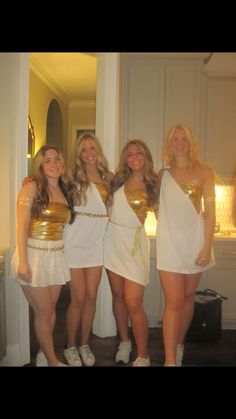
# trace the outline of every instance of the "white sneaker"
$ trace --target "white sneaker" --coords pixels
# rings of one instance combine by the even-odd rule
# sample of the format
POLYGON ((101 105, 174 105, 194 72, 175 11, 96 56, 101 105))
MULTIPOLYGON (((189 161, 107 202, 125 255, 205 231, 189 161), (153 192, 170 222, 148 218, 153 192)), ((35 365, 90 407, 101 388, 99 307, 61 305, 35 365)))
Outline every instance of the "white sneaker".
POLYGON ((64 355, 69 365, 75 366, 79 367, 83 365, 82 364, 78 351, 77 347, 69 347, 64 350, 64 355))
POLYGON ((131 342, 130 340, 128 341, 121 341, 119 346, 118 351, 116 355, 115 361, 118 363, 118 362, 122 362, 126 364, 129 362, 129 358, 131 350, 131 342))
POLYGON ((46 357, 44 353, 41 351, 40 350, 37 354, 36 359, 36 365, 37 367, 42 366, 48 366, 48 362, 46 357))
POLYGON ((176 355, 176 366, 182 366, 183 355, 184 351, 184 344, 177 343, 179 344, 177 344, 176 355))
POLYGON ((150 366, 150 360, 149 356, 148 358, 137 357, 135 361, 132 364, 132 366, 137 367, 145 367, 150 366))
POLYGON ((95 357, 93 353, 91 351, 89 345, 86 344, 86 345, 79 346, 79 352, 82 358, 83 362, 85 366, 93 366, 95 363, 95 357))

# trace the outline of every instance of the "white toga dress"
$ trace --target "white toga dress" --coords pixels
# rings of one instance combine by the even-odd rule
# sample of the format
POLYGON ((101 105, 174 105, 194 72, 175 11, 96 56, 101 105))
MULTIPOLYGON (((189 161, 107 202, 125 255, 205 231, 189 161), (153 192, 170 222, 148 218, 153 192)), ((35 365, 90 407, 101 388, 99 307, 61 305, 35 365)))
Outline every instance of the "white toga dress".
POLYGON ((124 186, 122 186, 114 193, 112 211, 105 235, 104 246, 104 267, 130 280, 145 286, 149 283, 149 241, 144 228, 139 219, 127 201, 124 190, 124 186))
POLYGON ((81 268, 99 266, 103 266, 103 241, 107 222, 106 209, 105 205, 97 188, 92 182, 88 188, 86 193, 87 195, 87 204, 85 205, 75 206, 75 211, 79 213, 76 217, 75 221, 71 224, 66 226, 64 232, 65 254, 67 262, 70 268, 81 268))
POLYGON ((196 265, 195 261, 204 243, 204 217, 202 212, 198 213, 190 199, 186 195, 166 169, 163 174, 161 182, 160 199, 158 217, 156 243, 156 263, 157 269, 172 272, 190 274, 198 273, 207 269, 215 264, 213 249, 212 250, 211 260, 207 266, 201 267, 196 265))

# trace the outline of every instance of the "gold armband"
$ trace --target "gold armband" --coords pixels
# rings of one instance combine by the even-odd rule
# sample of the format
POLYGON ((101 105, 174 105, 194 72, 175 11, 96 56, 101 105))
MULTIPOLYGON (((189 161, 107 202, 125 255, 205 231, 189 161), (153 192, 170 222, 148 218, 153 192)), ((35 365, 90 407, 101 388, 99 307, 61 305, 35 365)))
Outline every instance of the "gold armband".
POLYGON ((33 200, 32 198, 28 197, 20 197, 21 198, 18 198, 17 202, 19 202, 17 203, 21 205, 30 206, 32 204, 33 200))
POLYGON ((212 202, 216 199, 215 198, 214 196, 210 196, 208 197, 204 197, 204 200, 208 202, 212 202))

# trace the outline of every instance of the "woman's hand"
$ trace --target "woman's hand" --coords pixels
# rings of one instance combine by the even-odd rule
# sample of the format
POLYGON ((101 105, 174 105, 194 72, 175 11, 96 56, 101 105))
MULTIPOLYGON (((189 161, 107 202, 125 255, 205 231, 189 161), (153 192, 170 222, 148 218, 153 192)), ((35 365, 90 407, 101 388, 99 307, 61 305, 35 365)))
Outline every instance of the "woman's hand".
POLYGON ((33 181, 34 179, 34 177, 32 176, 28 176, 24 178, 22 182, 22 186, 24 186, 29 183, 33 181))
POLYGON ((200 252, 195 262, 196 265, 199 266, 203 267, 207 265, 208 265, 209 261, 210 263, 211 257, 211 248, 210 250, 207 248, 203 248, 200 252))
POLYGON ((32 273, 29 265, 27 264, 29 263, 19 263, 18 269, 17 272, 17 277, 23 280, 28 283, 31 283, 32 273))

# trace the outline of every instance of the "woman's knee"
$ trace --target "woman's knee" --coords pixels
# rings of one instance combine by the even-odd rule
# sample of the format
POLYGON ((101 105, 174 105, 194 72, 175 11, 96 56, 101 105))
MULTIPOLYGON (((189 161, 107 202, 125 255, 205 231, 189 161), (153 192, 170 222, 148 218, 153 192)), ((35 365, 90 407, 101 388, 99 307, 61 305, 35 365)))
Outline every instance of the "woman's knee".
POLYGON ((182 309, 184 305, 185 299, 181 297, 182 298, 168 299, 166 301, 166 307, 171 310, 174 311, 178 311, 182 309))

